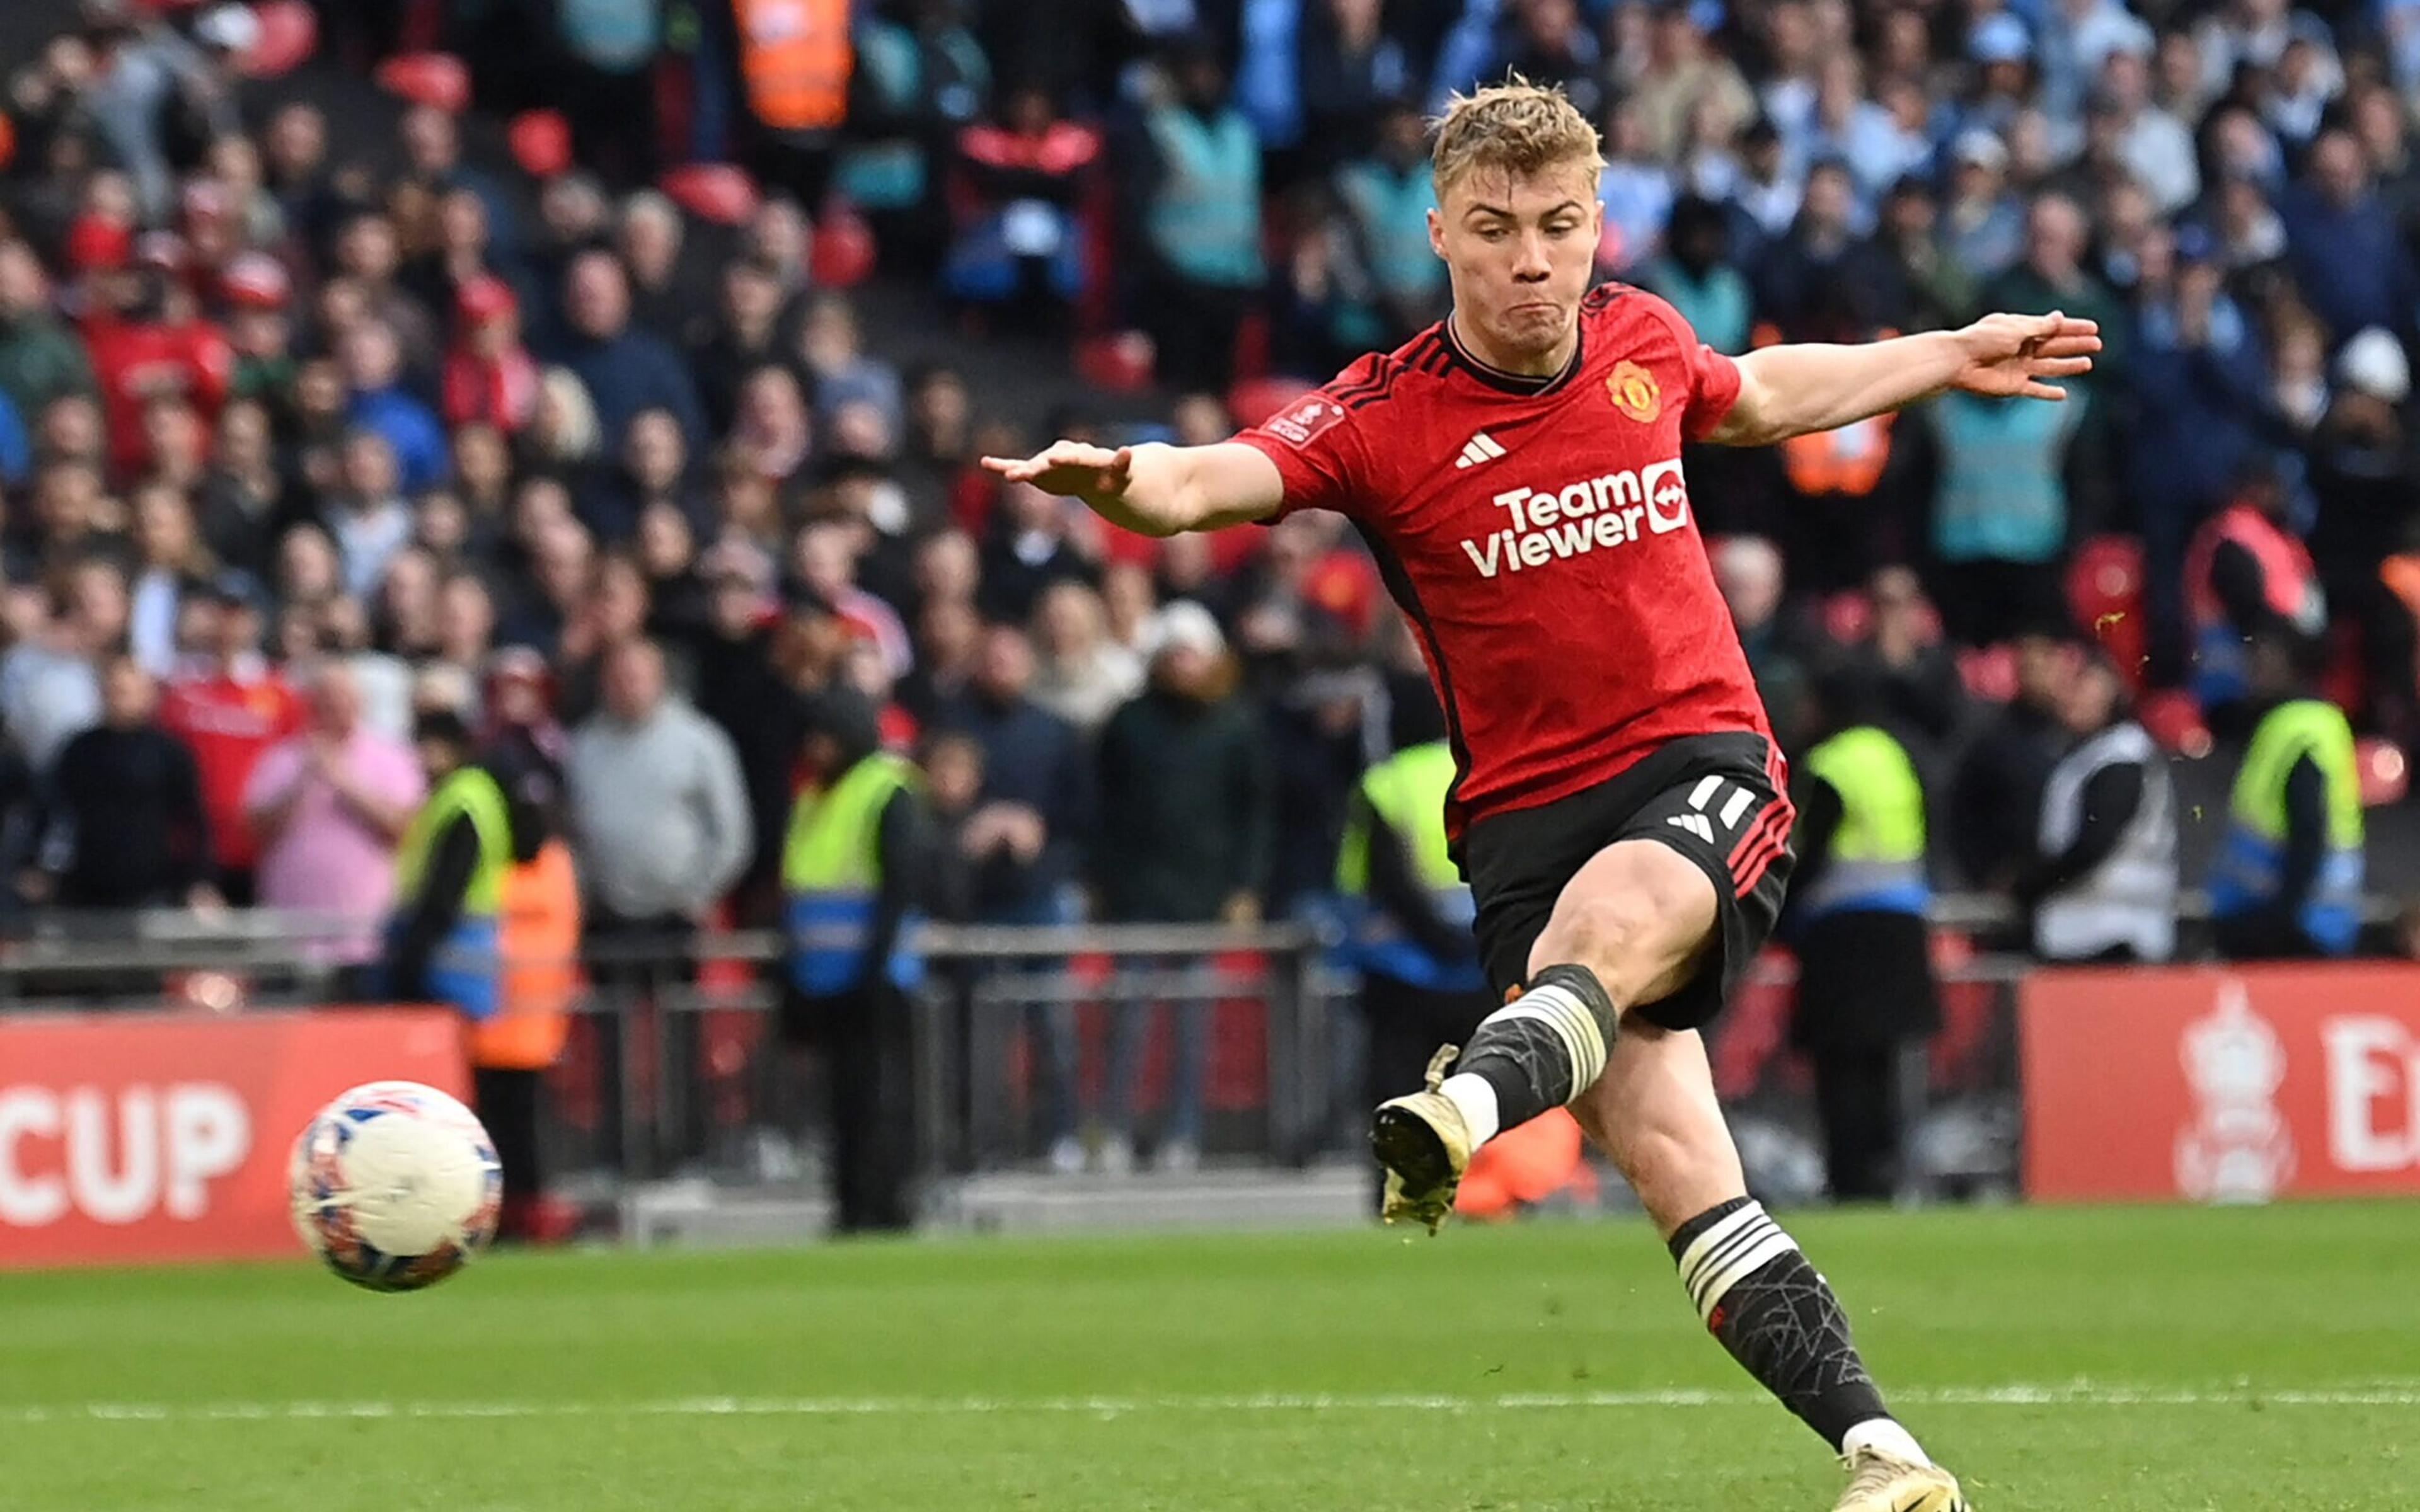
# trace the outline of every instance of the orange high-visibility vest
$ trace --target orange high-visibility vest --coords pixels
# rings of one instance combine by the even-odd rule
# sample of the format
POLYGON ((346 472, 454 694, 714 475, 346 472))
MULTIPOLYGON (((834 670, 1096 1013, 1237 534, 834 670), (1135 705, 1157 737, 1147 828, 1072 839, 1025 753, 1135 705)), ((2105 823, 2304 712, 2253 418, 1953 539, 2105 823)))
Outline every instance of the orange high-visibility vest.
POLYGON ((1807 496, 1836 495, 1861 497, 1870 493, 1879 482, 1891 455, 1893 413, 1885 413, 1828 431, 1802 435, 1785 440, 1781 447, 1786 473, 1796 492, 1807 496))
POLYGON ((845 121, 853 60, 849 0, 735 0, 741 70, 752 114, 766 126, 782 131, 833 130, 845 121))
POLYGON ((470 1056, 474 1066, 490 1069, 544 1070, 559 1058, 567 1032, 570 1003, 580 985, 578 956, 581 927, 579 894, 569 849, 560 839, 549 841, 529 863, 511 867, 501 885, 499 947, 502 963, 498 1012, 470 1028, 470 1056))

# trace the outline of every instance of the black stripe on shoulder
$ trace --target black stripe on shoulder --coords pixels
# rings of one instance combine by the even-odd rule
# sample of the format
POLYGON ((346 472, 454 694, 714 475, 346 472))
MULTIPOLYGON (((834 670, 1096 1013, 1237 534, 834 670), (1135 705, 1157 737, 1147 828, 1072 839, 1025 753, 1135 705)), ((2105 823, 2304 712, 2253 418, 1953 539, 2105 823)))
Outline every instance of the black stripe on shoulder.
POLYGON ((1348 399, 1340 400, 1347 409, 1357 409, 1391 397, 1397 380, 1405 369, 1403 362, 1390 354, 1373 358, 1375 381, 1373 386, 1348 399))
POLYGON ((1410 361, 1413 371, 1433 376, 1443 375, 1452 363, 1452 349, 1440 332, 1433 331, 1418 343, 1410 361))
POLYGON ((1634 291, 1630 285, 1608 281, 1592 288, 1583 297, 1582 307, 1584 312, 1591 314, 1603 311, 1634 291))

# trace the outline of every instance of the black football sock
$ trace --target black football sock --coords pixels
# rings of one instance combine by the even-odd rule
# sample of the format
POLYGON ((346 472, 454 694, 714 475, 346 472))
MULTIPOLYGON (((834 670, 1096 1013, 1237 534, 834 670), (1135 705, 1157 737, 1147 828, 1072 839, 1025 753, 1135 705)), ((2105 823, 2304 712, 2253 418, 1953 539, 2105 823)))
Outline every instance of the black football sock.
POLYGON ((1830 1288, 1788 1235, 1752 1199, 1743 1196, 1716 1206, 1683 1224, 1668 1241, 1684 1286, 1711 1332, 1746 1370, 1838 1452, 1849 1429, 1889 1414, 1852 1340, 1848 1319, 1830 1288))
POLYGON ((1567 1105, 1594 1083, 1604 1070, 1608 1051, 1616 1037, 1616 1011, 1607 993, 1593 972, 1584 965, 1562 963, 1540 969, 1516 999, 1490 1015, 1476 1030, 1453 1070, 1482 1078, 1495 1092, 1497 1130, 1508 1130, 1554 1108, 1567 1105))

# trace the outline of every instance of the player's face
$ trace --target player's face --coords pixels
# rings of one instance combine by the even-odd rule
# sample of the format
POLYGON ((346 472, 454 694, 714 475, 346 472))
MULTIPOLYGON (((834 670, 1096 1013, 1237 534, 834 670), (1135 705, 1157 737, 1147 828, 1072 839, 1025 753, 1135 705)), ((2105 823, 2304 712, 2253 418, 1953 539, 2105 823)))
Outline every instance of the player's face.
POLYGON ((1475 169, 1450 185, 1430 220, 1432 245, 1448 265, 1459 334, 1485 347, 1479 355, 1513 368, 1560 363, 1575 334, 1578 305, 1590 282, 1604 220, 1592 176, 1577 162, 1522 177, 1499 170, 1475 169))

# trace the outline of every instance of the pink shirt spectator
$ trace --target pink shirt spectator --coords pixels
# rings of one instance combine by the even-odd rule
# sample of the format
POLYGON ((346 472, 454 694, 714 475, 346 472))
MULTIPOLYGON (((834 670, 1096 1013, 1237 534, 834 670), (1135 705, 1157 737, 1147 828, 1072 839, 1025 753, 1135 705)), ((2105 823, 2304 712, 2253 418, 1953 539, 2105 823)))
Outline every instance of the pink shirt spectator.
MULTIPOLYGON (((263 841, 256 875, 257 900, 262 906, 361 919, 364 927, 357 933, 347 931, 331 949, 344 960, 366 959, 375 950, 378 929, 394 903, 395 844, 314 769, 314 736, 288 739, 263 757, 244 795, 245 812, 257 818, 293 799, 294 810, 281 831, 263 841)), ((365 727, 345 739, 337 759, 355 789, 380 803, 409 814, 426 796, 426 781, 413 752, 406 746, 365 727)))

